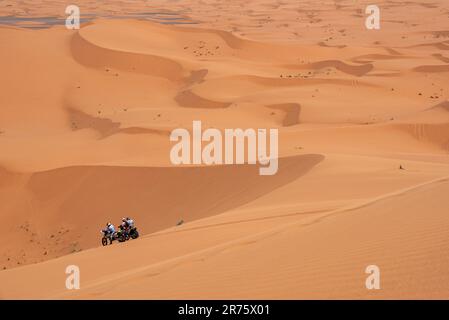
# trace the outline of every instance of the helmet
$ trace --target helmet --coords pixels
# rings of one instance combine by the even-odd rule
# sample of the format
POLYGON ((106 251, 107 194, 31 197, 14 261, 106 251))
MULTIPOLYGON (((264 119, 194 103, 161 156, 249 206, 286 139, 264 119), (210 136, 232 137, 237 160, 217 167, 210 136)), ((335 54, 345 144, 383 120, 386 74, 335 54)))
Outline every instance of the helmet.
POLYGON ((126 220, 130 220, 129 216, 128 218, 127 216, 126 220))
POLYGON ((127 219, 123 217, 122 220, 124 223, 127 219))
POLYGON ((107 227, 111 226, 111 223, 109 221, 106 225, 107 227))

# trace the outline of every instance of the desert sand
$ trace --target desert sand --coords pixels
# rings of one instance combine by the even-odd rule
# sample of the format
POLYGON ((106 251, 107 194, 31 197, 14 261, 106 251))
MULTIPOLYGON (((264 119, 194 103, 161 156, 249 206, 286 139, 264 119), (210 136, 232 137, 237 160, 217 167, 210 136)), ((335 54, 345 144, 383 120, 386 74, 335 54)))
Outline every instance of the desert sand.
POLYGON ((79 1, 82 23, 80 30, 68 30, 64 25, 66 1, 4 1, 0 2, 0 215, 3 225, 0 237, 0 299, 13 299, 411 299, 449 299, 449 6, 446 0, 422 1, 376 1, 381 10, 381 30, 368 30, 364 26, 366 1, 192 1, 79 1), (193 120, 200 120, 207 128, 277 128, 279 132, 279 170, 275 176, 260 176, 256 165, 173 166, 170 161, 170 132, 176 128, 191 128, 193 120), (122 216, 133 216, 142 235, 138 240, 102 247, 100 230, 108 220, 117 224, 122 216), (78 265, 81 272, 81 290, 66 290, 66 266, 78 265), (381 272, 381 290, 366 290, 366 266, 377 265, 381 272))

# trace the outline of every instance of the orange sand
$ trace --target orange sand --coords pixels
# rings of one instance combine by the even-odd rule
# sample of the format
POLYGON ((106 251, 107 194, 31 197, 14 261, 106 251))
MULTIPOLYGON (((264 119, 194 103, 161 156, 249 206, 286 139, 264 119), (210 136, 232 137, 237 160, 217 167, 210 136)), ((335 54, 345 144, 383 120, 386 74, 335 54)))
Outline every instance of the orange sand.
MULTIPOLYGON (((173 298, 285 298, 449 298, 449 23, 449 6, 445 0, 407 2, 377 1, 381 11, 381 31, 367 30, 364 25, 366 1, 247 1, 109 1, 101 7, 96 1, 78 0, 82 12, 104 16, 82 25, 81 30, 67 30, 62 24, 42 29, 21 28, 29 23, 0 27, 0 217, 4 223, 0 241, 0 298, 38 299, 173 298), (192 127, 192 120, 201 120, 204 127, 229 128, 279 128, 280 163, 276 176, 259 176, 257 165, 173 167, 169 160, 171 129, 192 127), (143 236, 135 241, 100 248, 100 230, 108 220, 116 224, 122 216, 133 216, 143 236), (150 11, 176 13, 191 24, 174 25, 113 16, 150 11), (73 263, 81 268, 81 290, 71 292, 65 288, 65 267, 73 263), (381 290, 365 289, 365 268, 373 263, 381 269, 381 290)), ((65 2, 5 1, 0 4, 0 16, 64 16, 65 2)))

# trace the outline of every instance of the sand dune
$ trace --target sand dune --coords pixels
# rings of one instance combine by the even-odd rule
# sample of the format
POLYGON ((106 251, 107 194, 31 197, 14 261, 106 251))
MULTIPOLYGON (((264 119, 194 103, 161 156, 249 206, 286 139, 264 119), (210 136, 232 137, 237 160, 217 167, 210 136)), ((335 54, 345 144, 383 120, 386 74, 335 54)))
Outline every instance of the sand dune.
POLYGON ((317 69, 330 68, 334 68, 344 73, 360 77, 366 74, 373 69, 373 65, 369 64, 357 65, 351 65, 339 60, 327 60, 323 61, 320 61, 309 64, 304 65, 292 66, 288 66, 288 68, 297 69, 317 69))
MULTIPOLYGON (((99 231, 106 221, 119 221, 122 217, 131 215, 140 221, 140 227, 147 232, 152 232, 176 225, 180 220, 189 221, 220 213, 242 205, 298 178, 322 160, 322 155, 303 155, 279 160, 279 174, 271 178, 260 176, 256 167, 250 165, 197 168, 165 168, 94 166, 69 167, 28 174, 25 183, 17 186, 15 191, 22 201, 9 207, 9 216, 22 215, 24 202, 28 204, 31 215, 24 215, 19 220, 22 226, 27 225, 37 229, 35 234, 31 236, 27 233, 16 235, 14 243, 6 244, 1 263, 8 265, 21 264, 69 253, 75 247, 84 249, 98 246, 99 231), (53 243, 52 247, 31 245, 56 234, 66 228, 70 238, 62 243, 53 243), (18 257, 13 254, 17 247, 19 241, 25 246, 29 246, 30 252, 24 257, 18 257), (198 197, 204 198, 201 202, 197 201, 198 197), (226 179, 232 175, 233 179, 226 179), (184 192, 186 188, 191 192, 184 192), (86 225, 86 221, 92 222, 86 225)), ((13 184, 12 178, 22 175, 3 171, 2 175, 8 185, 13 184)), ((7 233, 0 238, 6 243, 11 234, 7 233)), ((2 194, 7 194, 7 189, 2 194)))
POLYGON ((449 101, 445 101, 443 102, 442 102, 430 108, 429 107, 429 111, 431 108, 432 110, 435 109, 439 110, 441 109, 445 111, 449 112, 449 101))
POLYGON ((82 33, 78 33, 73 36, 71 48, 74 59, 80 63, 87 66, 100 68, 107 66, 120 70, 130 72, 144 73, 174 81, 182 79, 183 75, 183 70, 181 65, 169 59, 162 57, 153 55, 128 52, 101 47, 91 43, 82 37, 82 33))
MULTIPOLYGON (((14 284, 32 277, 31 271, 38 271, 44 274, 59 271, 60 275, 52 277, 43 293, 39 281, 33 281, 36 287, 28 287, 26 293, 36 297, 48 296, 63 298, 116 298, 125 295, 129 298, 191 298, 194 291, 196 298, 347 298, 388 298, 400 296, 404 298, 447 298, 447 255, 441 254, 440 247, 446 245, 447 240, 442 231, 447 228, 448 221, 445 208, 441 207, 433 211, 433 218, 428 220, 426 208, 436 199, 447 193, 448 179, 444 178, 431 181, 412 188, 408 188, 348 207, 289 222, 283 221, 274 226, 265 220, 255 233, 238 236, 240 229, 236 224, 214 225, 213 220, 197 221, 205 227, 196 229, 195 224, 152 235, 126 245, 92 250, 44 263, 35 267, 24 267, 1 273, 2 280, 9 285, 8 295, 20 297, 24 290, 14 284), (62 288, 64 266, 73 263, 80 265, 86 279, 84 288, 72 294, 62 288), (383 290, 368 292, 364 287, 365 267, 374 263, 383 269, 383 290), (106 262, 118 255, 125 256, 130 263, 125 268, 122 263, 109 266, 106 262), (196 243, 196 234, 209 235, 206 242, 196 243), (428 259, 439 259, 438 267, 428 263, 428 259), (160 241, 166 243, 161 250, 154 246, 160 241), (142 248, 152 248, 152 254, 148 256, 142 248), (272 246, 283 249, 270 252, 272 246), (353 238, 360 239, 354 244, 353 238)), ((250 221, 244 230, 248 230, 258 221, 250 221)))
POLYGON ((231 103, 221 102, 209 100, 201 97, 188 90, 179 93, 175 98, 175 99, 181 107, 198 108, 209 108, 213 109, 218 108, 225 108, 229 107, 231 103))
POLYGON ((439 53, 433 55, 433 56, 442 61, 446 63, 449 63, 449 58, 446 57, 441 54, 437 54, 439 53))
POLYGON ((441 124, 409 124, 399 125, 397 129, 403 130, 412 135, 418 140, 425 140, 430 142, 439 146, 444 150, 449 151, 449 123, 443 123, 441 124))
POLYGON ((170 135, 170 131, 161 129, 157 129, 138 127, 127 127, 123 128, 121 122, 114 122, 107 118, 95 117, 85 113, 79 110, 73 109, 68 109, 69 119, 71 124, 72 130, 92 129, 99 133, 101 138, 105 138, 111 135, 120 133, 131 134, 153 134, 162 135, 167 137, 170 135))
POLYGON ((419 66, 414 68, 413 70, 419 72, 449 72, 449 65, 425 65, 423 66, 419 66))
POLYGON ((283 104, 273 105, 266 106, 269 108, 281 110, 285 112, 285 116, 282 122, 283 127, 284 126, 291 126, 300 123, 300 112, 301 108, 299 104, 293 103, 287 103, 283 104))
POLYGON ((300 1, 169 1, 165 0, 97 3, 93 0, 79 0, 85 20, 79 30, 66 30, 60 10, 66 2, 7 1, 0 8, 0 218, 9 222, 0 235, 0 298, 38 299, 175 298, 281 298, 285 299, 332 298, 448 298, 448 229, 449 115, 447 4, 444 0, 399 2, 379 1, 383 17, 381 30, 367 30, 364 25, 365 3, 300 1), (191 129, 193 120, 201 120, 205 128, 270 128, 279 130, 279 170, 275 176, 259 176, 257 165, 173 166, 170 160, 170 132, 177 128, 191 129), (108 220, 116 224, 124 216, 133 216, 142 235, 140 239, 100 248, 100 230, 108 220), (65 290, 65 268, 72 263, 81 267, 81 291, 65 290), (381 290, 367 290, 365 268, 373 263, 381 268, 381 290))

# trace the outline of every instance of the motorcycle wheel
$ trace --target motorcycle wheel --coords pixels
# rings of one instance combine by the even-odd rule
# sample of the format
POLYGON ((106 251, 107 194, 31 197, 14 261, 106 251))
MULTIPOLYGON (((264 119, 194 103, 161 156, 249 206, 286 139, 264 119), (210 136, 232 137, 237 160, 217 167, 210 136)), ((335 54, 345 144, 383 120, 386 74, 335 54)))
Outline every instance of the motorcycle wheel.
POLYGON ((126 235, 122 234, 120 234, 117 239, 118 239, 119 242, 125 242, 127 240, 126 235))
POLYGON ((102 245, 104 246, 108 245, 108 239, 105 237, 103 237, 102 240, 102 245))
POLYGON ((137 230, 134 230, 134 231, 131 236, 132 239, 137 239, 139 236, 139 234, 137 230))

